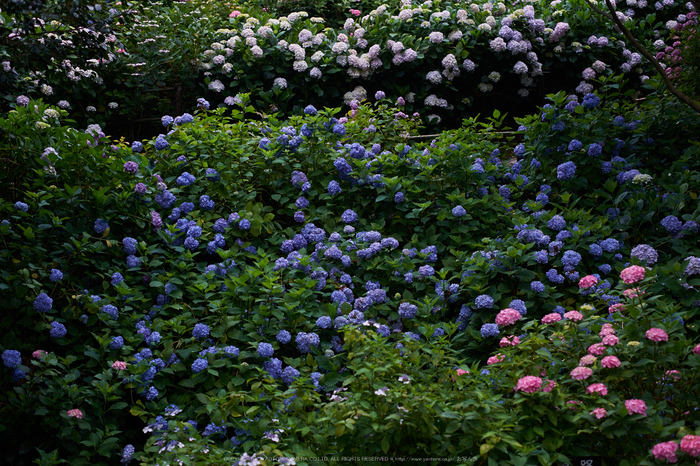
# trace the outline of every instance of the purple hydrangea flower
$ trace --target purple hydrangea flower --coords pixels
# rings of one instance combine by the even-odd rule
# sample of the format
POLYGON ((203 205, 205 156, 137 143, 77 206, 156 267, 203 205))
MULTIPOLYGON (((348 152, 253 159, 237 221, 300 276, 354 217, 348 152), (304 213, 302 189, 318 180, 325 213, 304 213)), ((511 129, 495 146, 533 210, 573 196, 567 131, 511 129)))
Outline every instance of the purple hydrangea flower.
POLYGON ((64 325, 58 322, 55 321, 51 323, 51 325, 50 336, 54 338, 60 338, 66 335, 67 331, 64 325))
POLYGON ((129 173, 136 174, 138 171, 139 167, 137 163, 132 161, 127 161, 129 162, 124 163, 124 170, 129 173))
POLYGON ((493 307, 494 303, 494 302, 493 298, 488 295, 483 294, 485 295, 479 295, 475 300, 475 307, 478 309, 489 309, 493 307))
POLYGON ((63 279, 63 274, 60 270, 56 269, 52 269, 51 272, 50 276, 50 280, 53 282, 57 282, 63 279))
POLYGON ((349 209, 346 209, 341 216, 342 221, 348 224, 355 223, 358 219, 358 215, 353 210, 349 209))
POLYGON ((531 282, 530 286, 532 290, 539 293, 545 291, 545 286, 539 281, 535 281, 531 282))
POLYGON ((575 163, 570 161, 559 165, 557 168, 557 179, 564 181, 572 179, 574 177, 576 169, 575 163))
POLYGON ((21 353, 16 350, 4 350, 2 354, 2 359, 5 366, 10 369, 14 369, 21 364, 21 353))
POLYGON ((193 331, 193 337, 197 339, 201 339, 205 338, 209 335, 210 331, 209 327, 205 324, 197 323, 194 328, 193 331))
POLYGON ((94 231, 99 234, 103 234, 109 227, 109 225, 107 221, 102 219, 97 219, 94 224, 94 231))
POLYGON ((257 352, 260 357, 266 358, 270 357, 274 354, 274 350, 272 346, 268 343, 264 342, 262 342, 258 345, 257 352))
POLYGON ((194 373, 198 373, 203 371, 204 370, 208 367, 208 360, 203 358, 197 358, 193 364, 192 363, 191 369, 194 373))
POLYGON ((329 194, 329 195, 333 196, 342 192, 342 189, 339 184, 336 180, 332 180, 329 184, 327 189, 329 194))
POLYGON ((483 324, 480 330, 481 335, 485 338, 488 337, 494 337, 500 334, 497 324, 489 323, 485 323, 487 324, 483 324))
POLYGON ((212 201, 208 195, 201 195, 199 203, 200 207, 204 210, 211 210, 213 209, 215 205, 214 201, 212 201))

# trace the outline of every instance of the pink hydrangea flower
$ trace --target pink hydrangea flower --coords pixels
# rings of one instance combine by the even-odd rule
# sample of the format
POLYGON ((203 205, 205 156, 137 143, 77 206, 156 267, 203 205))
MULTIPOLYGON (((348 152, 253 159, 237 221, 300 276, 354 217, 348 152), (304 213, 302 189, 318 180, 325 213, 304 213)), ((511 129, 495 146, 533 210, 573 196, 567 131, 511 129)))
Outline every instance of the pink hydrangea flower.
POLYGON ((607 388, 604 384, 600 383, 596 383, 589 385, 586 389, 587 393, 592 394, 596 393, 605 396, 608 392, 607 388))
POLYGON ((126 362, 122 361, 116 361, 112 364, 112 368, 116 370, 125 370, 127 366, 126 362))
POLYGON ((588 353, 593 355, 600 356, 604 354, 606 349, 605 345, 602 343, 595 343, 588 348, 588 353))
POLYGON ((601 419, 605 417, 607 417, 607 411, 603 408, 601 408, 599 407, 590 412, 590 414, 596 416, 597 419, 601 419))
POLYGON ((538 377, 534 376, 526 376, 520 379, 519 379, 515 388, 515 391, 522 391, 528 393, 534 393, 540 390, 542 386, 542 379, 538 377))
POLYGON ((579 321, 583 320, 584 316, 580 312, 576 311, 570 311, 566 313, 562 316, 566 319, 573 321, 579 321))
POLYGON ((556 313, 551 313, 549 314, 544 316, 540 321, 544 324, 551 324, 560 321, 562 318, 560 314, 556 313))
MULTIPOLYGON (((616 312, 621 312, 625 310, 626 309, 624 305, 621 303, 617 303, 615 304, 614 304, 608 308, 610 314, 612 314, 616 312)), ((630 290, 626 290, 624 291, 628 291, 630 290)))
POLYGON ((595 356, 591 355, 584 355, 580 360, 579 365, 582 366, 587 366, 591 365, 595 363, 597 359, 595 356))
POLYGON ((613 335, 607 335, 603 337, 602 343, 607 346, 613 346, 619 343, 619 339, 617 336, 613 335))
POLYGON ((646 338, 655 342, 668 341, 668 337, 667 333, 663 330, 658 328, 650 328, 646 333, 646 338))
POLYGON ((700 344, 699 344, 693 348, 693 353, 697 355, 700 355, 700 344))
POLYGON ((522 318, 522 316, 516 309, 507 308, 500 311, 496 317, 495 322, 498 325, 502 327, 511 325, 513 324, 522 318))
POLYGON ((512 335, 511 335, 507 337, 503 337, 500 341, 500 347, 513 346, 517 346, 520 342, 519 337, 512 335))
POLYGON ((681 451, 690 455, 696 457, 700 456, 700 436, 692 435, 687 435, 681 439, 680 445, 681 451))
POLYGON ((66 414, 67 414, 68 417, 74 417, 78 419, 82 419, 83 418, 83 414, 81 410, 77 409, 70 409, 72 410, 68 410, 66 414))
POLYGON ((230 18, 234 18, 242 14, 240 11, 236 10, 233 10, 229 15, 230 18))
POLYGON ((546 380, 545 386, 542 389, 543 392, 548 393, 552 391, 557 385, 557 384, 555 381, 551 380, 546 380))
POLYGON ((646 416, 647 407, 644 401, 639 399, 631 399, 625 401, 625 408, 629 411, 630 415, 635 414, 641 414, 644 416, 646 416))
POLYGON ((490 365, 502 362, 504 359, 504 355, 500 354, 490 357, 487 361, 487 365, 490 365))
POLYGON ((666 376, 675 379, 673 380, 678 380, 681 378, 681 374, 680 371, 676 370, 667 370, 665 374, 666 376))
POLYGON ((633 289, 628 289, 623 291, 624 296, 631 299, 639 296, 645 294, 645 292, 640 290, 639 288, 631 288, 633 289))
POLYGON ((605 356, 601 361, 601 366, 605 368, 616 368, 620 367, 620 360, 615 356, 605 356))
POLYGON ((599 333, 599 336, 603 337, 607 335, 612 335, 616 334, 616 332, 614 328, 613 328, 611 324, 604 324, 599 333))
POLYGON ((634 265, 624 269, 620 274, 621 279, 627 284, 632 284, 640 281, 644 279, 645 274, 646 270, 644 267, 634 265))
POLYGON ((36 359, 40 359, 48 354, 46 351, 42 350, 37 350, 32 353, 32 357, 33 357, 36 359))
POLYGON ((666 460, 671 463, 675 463, 677 461, 676 452, 678 448, 678 444, 672 441, 657 444, 652 448, 651 452, 656 459, 666 460))
POLYGON ((570 374, 573 379, 578 380, 584 380, 591 376, 593 372, 590 368, 582 366, 579 366, 572 370, 570 374))
POLYGON ((362 11, 354 9, 350 9, 349 12, 354 16, 358 16, 362 13, 360 12, 362 11))
POLYGON ((598 283, 598 278, 592 275, 588 275, 582 278, 581 278, 578 285, 580 289, 587 289, 593 286, 598 283))
POLYGON ((461 369, 457 369, 457 371, 456 371, 458 376, 461 376, 469 373, 468 371, 461 369))

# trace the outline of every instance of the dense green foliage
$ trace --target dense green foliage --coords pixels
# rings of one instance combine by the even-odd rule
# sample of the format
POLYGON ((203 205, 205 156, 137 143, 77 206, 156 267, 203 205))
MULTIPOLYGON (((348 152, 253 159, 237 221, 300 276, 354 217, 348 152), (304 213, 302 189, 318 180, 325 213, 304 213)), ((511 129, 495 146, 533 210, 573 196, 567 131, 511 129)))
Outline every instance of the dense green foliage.
MULTIPOLYGON (((0 78, 8 90, 0 126, 0 375, 3 389, 0 417, 4 463, 52 465, 161 464, 374 464, 403 461, 511 466, 570 463, 575 458, 601 456, 605 465, 695 464, 700 456, 699 378, 700 195, 700 119, 690 109, 665 95, 658 76, 630 83, 610 65, 644 69, 620 43, 611 47, 583 39, 615 33, 577 2, 532 3, 535 17, 553 26, 539 37, 550 37, 565 18, 572 26, 558 41, 542 39, 539 62, 561 85, 535 113, 516 119, 517 131, 505 127, 506 110, 461 120, 461 127, 427 137, 419 135, 438 120, 422 108, 428 98, 470 97, 479 84, 499 84, 489 74, 509 74, 517 57, 490 49, 504 22, 528 34, 525 8, 428 2, 410 9, 396 5, 313 3, 319 21, 287 4, 239 6, 174 2, 78 8, 70 22, 57 22, 68 2, 26 2, 0 12, 0 30, 24 28, 16 43, 47 60, 41 78, 18 66, 14 48, 0 38, 0 55, 11 58, 11 73, 0 78), (98 81, 50 79, 67 48, 32 49, 32 28, 48 36, 47 23, 66 34, 91 21, 105 33, 93 45, 107 56, 98 81), (357 80, 332 50, 344 35, 359 50, 360 28, 383 62, 367 80, 357 80), (158 137, 130 142, 104 134, 117 117, 141 120, 156 116, 158 137), (465 67, 448 85, 424 79, 449 55, 477 61, 480 78, 470 81, 465 67), (301 53, 323 72, 321 79, 296 71, 301 53), (600 68, 573 96, 580 65, 600 68), (407 46, 418 52, 415 62, 393 63, 407 46), (261 66, 252 55, 255 41, 271 63, 261 66), (47 15, 43 24, 19 20, 40 13, 47 15), (72 107, 52 105, 73 91, 72 107), (313 36, 302 53, 290 45, 313 36), (444 40, 431 42, 430 33, 441 31, 444 40), (464 38, 445 39, 455 27, 464 38), (605 53, 607 64, 592 66, 605 53)), ((629 25, 654 48, 677 26, 639 15, 629 25)), ((661 6, 658 17, 676 17, 675 5, 661 6)), ((70 60, 91 60, 89 48, 70 60)), ((451 117, 467 108, 456 99, 451 117)))

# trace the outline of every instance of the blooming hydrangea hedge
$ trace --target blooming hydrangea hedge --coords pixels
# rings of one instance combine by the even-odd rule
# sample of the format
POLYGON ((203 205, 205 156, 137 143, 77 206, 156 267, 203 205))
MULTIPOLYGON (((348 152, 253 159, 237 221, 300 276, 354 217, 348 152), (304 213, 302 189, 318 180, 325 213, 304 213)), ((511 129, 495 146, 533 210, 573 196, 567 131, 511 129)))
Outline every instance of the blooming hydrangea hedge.
MULTIPOLYGON (((497 103, 517 113, 539 101, 545 92, 564 88, 581 96, 592 91, 601 78, 624 72, 637 90, 653 69, 608 20, 596 14, 584 0, 516 3, 493 2, 405 1, 388 3, 368 2, 342 13, 347 16, 340 24, 299 10, 282 15, 271 4, 264 8, 252 3, 229 12, 207 2, 154 2, 144 7, 140 2, 91 6, 96 21, 78 28, 87 36, 96 36, 94 46, 81 48, 81 61, 68 57, 77 39, 65 37, 67 24, 38 18, 37 25, 52 24, 43 32, 65 57, 34 71, 27 70, 13 48, 8 48, 0 79, 13 85, 5 97, 10 108, 21 104, 26 96, 43 98, 92 123, 112 122, 112 126, 126 132, 120 117, 144 118, 155 110, 165 112, 178 95, 190 97, 204 89, 214 105, 222 104, 227 94, 255 92, 258 109, 274 107, 289 115, 297 104, 294 96, 301 93, 318 106, 333 106, 373 96, 378 100, 403 101, 396 117, 419 113, 424 124, 448 124, 497 103), (87 82, 105 92, 89 91, 87 82)), ((617 13, 640 42, 660 58, 674 78, 682 73, 676 35, 695 26, 697 14, 689 2, 631 0, 617 6, 617 13)), ((14 31, 22 21, 15 7, 7 15, 7 31, 14 31)), ((12 32, 27 47, 32 47, 33 34, 12 32)), ((35 46, 47 47, 44 37, 35 46)))
POLYGON ((39 452, 12 451, 13 462, 26 462, 34 454, 86 465, 138 459, 151 463, 191 457, 205 464, 224 464, 233 452, 245 463, 255 454, 284 457, 283 465, 318 448, 350 454, 456 454, 496 461, 519 455, 546 462, 593 454, 612 436, 620 441, 611 453, 640 459, 663 455, 694 455, 699 422, 692 395, 698 362, 697 308, 698 266, 697 146, 672 133, 680 122, 695 133, 699 122, 670 101, 658 97, 634 108, 611 86, 604 94, 585 94, 582 104, 560 93, 538 114, 521 120, 518 145, 473 121, 422 144, 408 140, 416 121, 396 118, 388 107, 359 103, 346 117, 310 106, 287 120, 251 119, 250 95, 240 94, 232 115, 198 101, 195 113, 163 117, 163 134, 148 141, 110 141, 97 125, 80 132, 60 125, 65 112, 32 100, 0 121, 4 144, 25 157, 27 170, 0 205, 0 290, 5 332, 0 343, 6 399, 2 422, 18 445, 32 434, 39 452))

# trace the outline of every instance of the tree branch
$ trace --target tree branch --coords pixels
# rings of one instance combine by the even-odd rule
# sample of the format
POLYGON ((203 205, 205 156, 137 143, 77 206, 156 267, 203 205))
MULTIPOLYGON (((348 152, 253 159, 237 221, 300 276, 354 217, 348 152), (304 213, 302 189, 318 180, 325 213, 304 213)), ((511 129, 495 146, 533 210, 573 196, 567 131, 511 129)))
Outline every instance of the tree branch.
MULTIPOLYGON (((597 13, 613 21, 618 28, 639 53, 648 60, 659 74, 671 93, 684 103, 700 114, 700 104, 676 88, 671 81, 666 72, 655 57, 642 46, 636 39, 628 28, 626 28, 618 16, 614 8, 609 0, 605 0, 607 7, 611 14, 608 14, 593 5, 590 0, 586 0, 590 7, 597 13)), ((694 6, 699 0, 691 0, 694 6)))

